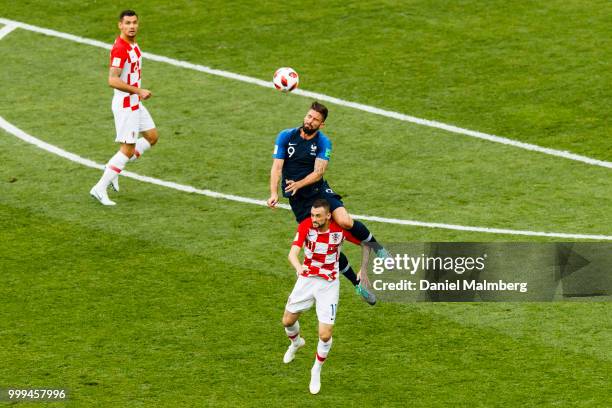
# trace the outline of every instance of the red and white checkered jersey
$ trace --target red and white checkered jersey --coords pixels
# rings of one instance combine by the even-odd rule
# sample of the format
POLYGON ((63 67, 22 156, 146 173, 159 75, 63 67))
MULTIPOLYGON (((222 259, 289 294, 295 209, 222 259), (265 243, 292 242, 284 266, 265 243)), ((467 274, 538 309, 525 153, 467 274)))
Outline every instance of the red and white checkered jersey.
POLYGON ((307 218, 299 224, 293 245, 304 248, 304 265, 310 269, 302 273, 303 276, 317 276, 332 281, 336 279, 339 271, 339 258, 342 242, 346 239, 360 246, 360 241, 347 231, 342 229, 339 225, 332 220, 327 231, 321 232, 316 228, 313 227, 311 218, 307 218))
MULTIPOLYGON (((141 88, 141 78, 142 56, 141 52, 137 44, 130 44, 119 36, 115 41, 110 54, 110 67, 123 69, 119 78, 131 86, 141 88)), ((140 98, 137 94, 130 94, 114 88, 113 108, 122 108, 136 110, 139 108, 140 98)))

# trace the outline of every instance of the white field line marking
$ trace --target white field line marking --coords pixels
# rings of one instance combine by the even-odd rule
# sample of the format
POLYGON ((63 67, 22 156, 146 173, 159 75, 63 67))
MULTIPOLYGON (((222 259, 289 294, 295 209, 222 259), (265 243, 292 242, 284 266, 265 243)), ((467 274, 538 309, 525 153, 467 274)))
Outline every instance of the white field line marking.
MULTIPOLYGON (((558 238, 571 239, 612 240, 612 236, 602 235, 578 234, 519 230, 479 227, 427 222, 363 215, 352 215, 355 218, 383 223, 452 230, 513 235, 552 237, 558 238)), ((223 199, 262 206, 266 206, 266 201, 239 196, 221 193, 205 189, 200 189, 190 186, 141 175, 124 170, 121 175, 140 181, 189 193, 193 193, 215 198, 223 199)), ((22 140, 44 150, 69 160, 91 168, 102 170, 105 166, 67 151, 36 138, 26 133, 13 125, 0 116, 0 128, 22 140)), ((290 210, 289 206, 285 204, 279 204, 280 208, 290 210)))
MULTIPOLYGON (((454 133, 537 152, 593 165, 612 169, 612 162, 603 161, 565 151, 548 148, 507 138, 471 130, 435 121, 415 117, 392 111, 382 109, 367 105, 349 101, 318 93, 297 89, 293 93, 303 96, 335 104, 402 121, 439 129, 454 133)), ((220 70, 167 57, 145 52, 142 56, 153 61, 161 62, 180 67, 257 85, 269 88, 273 88, 271 81, 266 81, 226 71, 220 70)), ((102 42, 23 23, 16 21, 0 18, 0 23, 9 24, 26 30, 64 39, 79 43, 111 50, 111 45, 102 42)))
POLYGON ((17 28, 17 26, 11 23, 10 23, 1 28, 0 31, 0 40, 17 28))

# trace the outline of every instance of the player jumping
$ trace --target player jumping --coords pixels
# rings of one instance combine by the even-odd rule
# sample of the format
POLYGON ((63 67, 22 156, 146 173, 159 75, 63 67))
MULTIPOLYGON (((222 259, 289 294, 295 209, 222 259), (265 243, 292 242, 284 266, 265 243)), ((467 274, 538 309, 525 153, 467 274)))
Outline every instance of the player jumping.
MULTIPOLYGON (((342 242, 346 239, 358 245, 362 242, 340 227, 332 218, 329 203, 323 199, 316 199, 312 205, 309 216, 300 223, 288 257, 297 274, 298 279, 288 299, 282 321, 285 331, 291 342, 283 358, 284 363, 290 363, 295 357, 296 352, 305 345, 305 340, 300 335, 299 317, 301 313, 311 308, 315 303, 319 326, 318 330, 319 338, 309 387, 311 394, 318 394, 321 386, 320 377, 322 367, 332 346, 332 334, 339 298, 339 258, 342 242), (299 261, 298 256, 303 246, 304 250, 304 264, 299 261)), ((360 277, 366 267, 369 250, 367 245, 362 245, 362 261, 360 277)))
MULTIPOLYGON (((282 174, 282 181, 283 195, 288 198, 298 224, 308 218, 312 204, 317 198, 323 198, 329 202, 333 220, 342 228, 348 231, 355 237, 373 249, 378 257, 387 257, 388 253, 376 240, 365 225, 359 221, 353 219, 345 208, 340 196, 333 191, 323 177, 331 155, 331 141, 319 130, 324 127, 329 110, 323 105, 317 102, 313 102, 305 118, 301 127, 284 130, 280 132, 276 140, 274 149, 270 180, 270 198, 266 201, 269 207, 274 208, 279 203, 278 186, 282 174)), ((367 289, 366 285, 361 284, 350 265, 345 255, 341 252, 339 261, 341 273, 355 286, 356 290, 369 304, 373 305, 377 302, 375 295, 367 289)))
POLYGON ((138 17, 135 11, 127 10, 120 13, 118 26, 121 33, 115 41, 110 54, 110 69, 108 83, 114 90, 112 106, 116 130, 116 137, 115 141, 120 143, 120 149, 108 162, 102 176, 96 185, 90 190, 90 194, 104 205, 111 206, 117 204, 108 198, 107 189, 110 183, 115 191, 119 191, 118 176, 129 161, 137 160, 147 150, 157 142, 158 138, 157 130, 151 117, 141 100, 145 100, 153 96, 149 90, 141 88, 142 53, 135 40, 138 29, 138 17), (143 137, 138 137, 141 132, 143 137))

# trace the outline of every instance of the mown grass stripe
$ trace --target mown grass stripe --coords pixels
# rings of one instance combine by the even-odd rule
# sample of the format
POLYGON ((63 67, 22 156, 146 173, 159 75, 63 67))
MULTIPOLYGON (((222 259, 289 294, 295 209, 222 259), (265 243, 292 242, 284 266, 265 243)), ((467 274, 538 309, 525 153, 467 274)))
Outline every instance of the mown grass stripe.
MULTIPOLYGON (((580 162, 591 165, 612 169, 612 163, 564 151, 548 148, 503 137, 467 129, 444 123, 420 118, 359 103, 348 101, 323 94, 298 89, 292 92, 299 95, 363 111, 377 115, 429 127, 505 145, 580 162)), ((271 82, 223 70, 215 69, 205 66, 154 54, 146 52, 142 56, 151 60, 226 78, 240 81, 268 88, 274 88, 271 82)), ((111 45, 99 41, 36 26, 0 17, 0 23, 9 25, 49 36, 57 37, 79 43, 111 50, 111 45)))

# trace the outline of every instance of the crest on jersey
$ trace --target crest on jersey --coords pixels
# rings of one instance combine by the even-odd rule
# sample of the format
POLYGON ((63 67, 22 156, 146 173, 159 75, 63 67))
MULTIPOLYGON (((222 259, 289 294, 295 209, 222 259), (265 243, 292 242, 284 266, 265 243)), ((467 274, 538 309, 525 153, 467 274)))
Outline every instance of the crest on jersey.
POLYGON ((317 149, 317 145, 313 144, 312 143, 311 148, 310 155, 313 156, 317 155, 316 154, 317 149))
POLYGON ((344 235, 340 232, 335 232, 330 234, 330 244, 340 244, 342 241, 342 235, 344 235))
POLYGON ((130 62, 134 62, 137 61, 138 57, 136 53, 132 50, 133 51, 129 51, 128 53, 130 61, 130 62))

